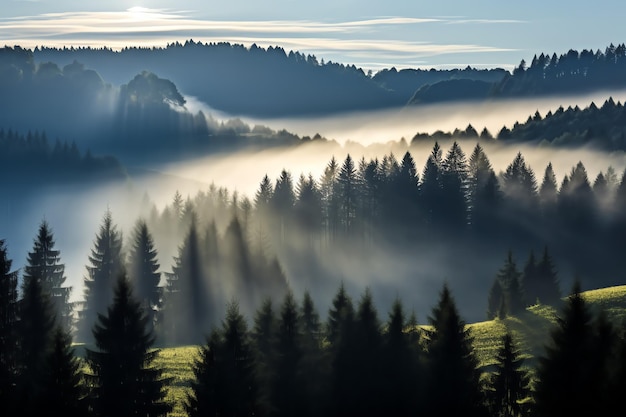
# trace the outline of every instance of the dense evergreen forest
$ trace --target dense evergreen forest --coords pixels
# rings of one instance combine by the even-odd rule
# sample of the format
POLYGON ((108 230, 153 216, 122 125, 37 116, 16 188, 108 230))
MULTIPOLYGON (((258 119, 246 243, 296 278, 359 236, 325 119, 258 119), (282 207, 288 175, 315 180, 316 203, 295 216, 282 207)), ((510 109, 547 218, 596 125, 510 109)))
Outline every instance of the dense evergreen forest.
MULTIPOLYGON (((527 366, 518 343, 509 332, 503 336, 493 369, 480 369, 472 344, 473 336, 459 312, 451 289, 444 282, 424 326, 419 326, 415 314, 408 314, 398 298, 385 319, 380 317, 368 287, 364 290, 356 303, 341 284, 336 291, 325 319, 321 317, 308 291, 299 300, 290 289, 281 297, 266 297, 252 315, 252 322, 241 313, 236 298, 228 302, 220 323, 204 330, 192 367, 194 376, 183 403, 188 416, 213 415, 269 416, 286 415, 393 415, 558 416, 581 412, 604 414, 616 408, 626 379, 626 339, 623 325, 614 325, 604 312, 593 313, 581 295, 578 282, 564 302, 559 302, 559 319, 534 369, 527 366)), ((153 313, 154 263, 149 260, 154 253, 145 223, 138 223, 128 268, 105 261, 106 256, 119 256, 118 247, 106 253, 93 252, 90 292, 105 291, 109 300, 91 327, 93 343, 84 347, 84 355, 78 354, 66 316, 67 293, 59 251, 55 249, 50 226, 42 222, 18 292, 18 272, 12 271, 4 240, 0 240, 0 406, 4 414, 39 415, 43 409, 58 415, 86 416, 125 415, 165 416, 173 405, 164 400, 166 384, 172 383, 155 363, 158 321, 153 313), (107 277, 107 285, 100 284, 107 277)), ((97 246, 102 250, 106 240, 115 245, 116 234, 109 215, 105 216, 97 246)), ((193 317, 194 307, 190 306, 191 316, 178 317, 178 325, 193 317)), ((510 314, 500 310, 500 317, 510 314)))
POLYGON ((189 93, 224 111, 268 116, 331 113, 462 99, 490 99, 578 93, 623 87, 626 46, 608 47, 605 51, 542 55, 508 73, 502 70, 385 70, 375 74, 282 49, 188 42, 161 48, 90 49, 0 48, 0 186, 5 236, 0 236, 0 415, 41 415, 42 404, 50 414, 85 416, 166 415, 171 409, 164 396, 168 380, 154 363, 159 348, 199 345, 185 411, 190 415, 308 416, 405 415, 547 416, 607 413, 616 407, 626 380, 626 328, 587 308, 580 291, 624 283, 626 240, 626 170, 608 165, 592 177, 581 159, 559 178, 552 164, 532 169, 521 151, 500 170, 491 163, 490 151, 522 144, 539 145, 546 150, 587 145, 606 151, 626 151, 625 106, 609 97, 601 106, 559 108, 494 132, 469 126, 449 132, 417 133, 410 142, 398 141, 400 152, 365 158, 319 135, 303 137, 234 119, 219 121, 207 113, 189 111, 189 93), (110 184, 124 184, 129 202, 139 200, 132 185, 139 167, 237 151, 282 150, 309 145, 342 155, 329 157, 319 176, 285 169, 275 178, 265 175, 251 196, 223 186, 208 185, 194 195, 176 192, 161 206, 146 193, 132 213, 103 205, 100 224, 83 224, 76 207, 66 204, 62 209, 77 218, 72 224, 54 225, 43 216, 29 252, 10 257, 11 238, 25 234, 24 213, 61 185, 74 185, 99 193, 110 184), (497 320, 518 315, 532 305, 553 305, 561 315, 542 356, 530 370, 513 335, 506 334, 494 369, 479 368, 464 317, 497 320), (55 237, 69 233, 93 235, 81 277, 66 276, 65 248, 57 248, 55 237), (429 150, 423 167, 413 158, 426 144, 429 150), (26 261, 23 267, 12 268, 17 257, 26 261), (389 314, 379 318, 377 304, 389 314))
POLYGON ((144 70, 152 71, 175 82, 186 93, 197 97, 212 107, 226 113, 259 117, 280 117, 328 114, 405 106, 407 103, 420 104, 448 101, 478 100, 555 95, 559 96, 625 88, 626 82, 624 74, 626 48, 624 44, 606 46, 605 50, 571 49, 565 53, 542 53, 535 55, 529 66, 524 60, 511 72, 499 68, 480 70, 472 68, 446 70, 426 69, 385 69, 373 74, 356 67, 320 60, 314 56, 277 47, 262 48, 254 45, 248 48, 242 45, 226 43, 202 43, 189 40, 184 43, 173 43, 164 48, 147 48, 127 47, 120 51, 104 48, 37 48, 33 51, 36 62, 56 62, 64 66, 77 60, 96 70, 107 79, 119 85, 144 70), (266 97, 280 97, 277 101, 266 97))

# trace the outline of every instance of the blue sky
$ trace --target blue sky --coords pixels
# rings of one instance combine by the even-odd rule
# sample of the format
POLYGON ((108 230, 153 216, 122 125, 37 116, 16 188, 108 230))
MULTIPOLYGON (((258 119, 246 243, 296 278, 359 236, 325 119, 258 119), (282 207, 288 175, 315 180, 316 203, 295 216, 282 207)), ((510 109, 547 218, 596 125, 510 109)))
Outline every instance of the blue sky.
POLYGON ((146 46, 163 46, 170 42, 192 39, 203 42, 226 41, 247 45, 276 46, 315 55, 321 60, 353 64, 364 69, 399 68, 440 68, 472 66, 477 67, 502 67, 510 69, 522 59, 530 60, 535 53, 564 53, 571 49, 604 49, 608 44, 626 42, 623 19, 626 14, 626 3, 614 0, 557 2, 532 0, 521 1, 493 0, 482 1, 452 0, 428 1, 388 0, 384 1, 322 0, 307 1, 283 0, 252 1, 248 0, 212 1, 187 0, 169 1, 150 0, 93 2, 66 0, 0 0, 0 44, 32 48, 39 45, 54 46, 87 45, 117 48, 125 45, 146 46))

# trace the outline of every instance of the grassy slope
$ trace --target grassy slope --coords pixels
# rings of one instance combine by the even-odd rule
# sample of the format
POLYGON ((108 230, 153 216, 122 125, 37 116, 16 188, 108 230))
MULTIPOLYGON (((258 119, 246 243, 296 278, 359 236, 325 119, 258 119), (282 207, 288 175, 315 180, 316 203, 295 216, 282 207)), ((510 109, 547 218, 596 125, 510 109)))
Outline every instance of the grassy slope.
MULTIPOLYGON (((474 339, 475 348, 481 365, 487 370, 495 361, 495 355, 500 345, 501 339, 507 329, 511 331, 515 340, 520 348, 529 368, 533 369, 535 358, 543 353, 544 345, 549 342, 549 332, 555 324, 558 311, 550 306, 535 305, 531 307, 518 317, 509 317, 503 320, 494 320, 468 324, 474 339)), ((165 376, 174 378, 168 389, 168 399, 175 406, 171 416, 181 417, 185 415, 182 404, 192 376, 191 367, 198 348, 194 346, 181 347, 164 349, 160 352, 157 363, 164 368, 165 376)), ((582 293, 591 307, 596 311, 603 308, 616 323, 621 323, 626 317, 626 285, 589 291, 582 293)))

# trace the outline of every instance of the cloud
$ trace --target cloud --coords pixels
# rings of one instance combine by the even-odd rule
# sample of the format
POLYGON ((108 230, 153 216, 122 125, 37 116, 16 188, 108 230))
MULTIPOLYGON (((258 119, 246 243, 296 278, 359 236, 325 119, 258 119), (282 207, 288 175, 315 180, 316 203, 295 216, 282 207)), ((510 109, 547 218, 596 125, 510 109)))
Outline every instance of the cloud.
POLYGON ((474 44, 424 42, 407 38, 415 36, 415 28, 421 25, 431 25, 472 22, 461 17, 427 18, 384 16, 368 19, 336 22, 301 20, 248 21, 226 20, 205 20, 194 17, 194 12, 134 7, 124 11, 47 13, 39 15, 0 19, 0 37, 5 43, 30 48, 41 46, 57 47, 76 46, 108 47, 118 49, 128 46, 146 47, 159 46, 164 47, 169 43, 191 39, 204 42, 224 42, 239 43, 248 46, 254 43, 261 47, 280 46, 287 50, 295 50, 340 62, 349 63, 344 57, 350 58, 355 62, 373 62, 388 61, 380 67, 395 65, 402 61, 421 62, 424 57, 452 54, 509 52, 514 49, 474 44))

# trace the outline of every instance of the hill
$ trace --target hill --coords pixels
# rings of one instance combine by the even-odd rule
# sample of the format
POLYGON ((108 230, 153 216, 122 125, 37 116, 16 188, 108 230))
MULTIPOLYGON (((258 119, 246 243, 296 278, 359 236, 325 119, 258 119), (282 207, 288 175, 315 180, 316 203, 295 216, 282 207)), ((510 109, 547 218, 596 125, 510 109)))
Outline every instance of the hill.
MULTIPOLYGON (((559 312, 553 307, 542 305, 530 306, 520 317, 508 317, 503 320, 493 320, 468 324, 474 337, 474 346, 480 361, 480 365, 487 373, 494 362, 494 357, 500 346, 501 339, 507 330, 511 331, 515 340, 518 344, 526 361, 526 366, 532 371, 537 357, 543 353, 544 344, 548 343, 550 331, 556 323, 556 319, 559 312)), ((197 346, 183 346, 172 348, 165 348, 161 350, 157 362, 165 368, 165 375, 174 378, 168 392, 168 398, 175 406, 172 416, 185 416, 182 406, 187 388, 192 377, 191 365, 197 351, 197 346)), ((604 309, 614 324, 621 325, 626 317, 626 285, 591 290, 581 293, 594 312, 604 309)))

